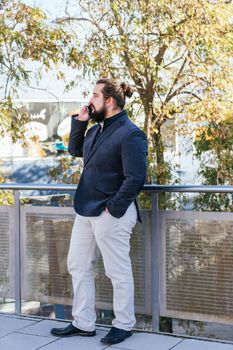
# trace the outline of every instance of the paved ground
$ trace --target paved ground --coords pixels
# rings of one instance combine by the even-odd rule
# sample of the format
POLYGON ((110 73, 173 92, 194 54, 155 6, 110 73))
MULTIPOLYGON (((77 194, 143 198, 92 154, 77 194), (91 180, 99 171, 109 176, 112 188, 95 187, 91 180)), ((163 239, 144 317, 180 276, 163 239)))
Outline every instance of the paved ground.
POLYGON ((58 350, 62 349, 67 350, 100 350, 108 348, 113 350, 201 350, 233 350, 233 344, 200 340, 189 338, 185 338, 158 334, 144 333, 136 333, 130 338, 121 343, 114 346, 107 346, 100 343, 100 339, 107 333, 108 329, 103 327, 98 327, 96 336, 91 338, 77 337, 61 338, 55 337, 50 334, 51 327, 59 327, 66 326, 68 322, 62 322, 54 320, 48 320, 36 318, 22 317, 7 315, 0 315, 0 350, 36 350, 40 349, 47 350, 58 350))

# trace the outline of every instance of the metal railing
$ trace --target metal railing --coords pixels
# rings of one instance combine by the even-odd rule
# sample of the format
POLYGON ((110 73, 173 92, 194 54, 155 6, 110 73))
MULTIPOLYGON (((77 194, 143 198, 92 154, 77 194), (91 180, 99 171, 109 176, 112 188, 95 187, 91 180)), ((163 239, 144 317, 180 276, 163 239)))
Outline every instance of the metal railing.
MULTIPOLYGON (((142 192, 143 191, 151 194, 151 243, 151 249, 153 253, 153 257, 151 267, 151 284, 152 288, 151 292, 152 316, 152 327, 154 331, 159 331, 160 306, 159 308, 160 301, 161 281, 160 276, 162 236, 158 223, 160 214, 158 197, 159 193, 171 192, 190 193, 233 193, 233 186, 199 186, 189 185, 185 186, 181 185, 144 185, 142 192)), ((0 190, 14 190, 14 243, 15 265, 15 313, 20 314, 21 312, 21 246, 20 217, 20 191, 22 190, 71 191, 75 191, 77 187, 76 185, 61 185, 21 184, 8 184, 0 184, 0 190)))

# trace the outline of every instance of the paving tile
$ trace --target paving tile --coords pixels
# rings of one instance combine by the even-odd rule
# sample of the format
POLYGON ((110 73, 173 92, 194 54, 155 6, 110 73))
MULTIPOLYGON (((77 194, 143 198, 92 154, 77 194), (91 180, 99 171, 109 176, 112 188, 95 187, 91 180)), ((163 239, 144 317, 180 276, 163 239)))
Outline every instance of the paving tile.
POLYGON ((36 336, 17 333, 14 333, 7 335, 4 337, 0 338, 0 349, 3 350, 22 350, 20 349, 27 350, 34 350, 39 348, 42 346, 47 344, 52 341, 51 338, 45 337, 36 336))
POLYGON ((166 336, 162 335, 145 333, 134 333, 131 337, 127 339, 123 342, 117 345, 112 346, 108 349, 122 349, 143 350, 141 349, 150 350, 156 350, 154 349, 162 350, 166 350, 170 349, 182 341, 182 340, 183 339, 170 336, 166 336))
MULTIPOLYGON (((66 338, 62 338, 57 341, 46 346, 43 350, 73 350, 77 349, 86 350, 101 350, 109 347, 105 345, 100 343, 100 339, 105 336, 106 332, 97 329, 97 335, 93 337, 83 337, 75 336, 66 338)), ((56 338, 55 336, 54 339, 56 338)))
POLYGON ((174 350, 233 350, 233 344, 225 344, 217 342, 212 342, 199 340, 193 339, 185 339, 183 342, 176 346, 175 346, 174 350))
POLYGON ((17 332, 21 333, 35 335, 47 337, 55 337, 49 333, 52 328, 60 328, 68 326, 69 323, 68 322, 64 322, 49 320, 41 320, 41 321, 22 329, 17 332))
POLYGON ((233 344, 226 344, 218 342, 183 338, 158 334, 135 332, 132 337, 119 344, 108 346, 100 343, 100 339, 109 331, 108 327, 97 326, 97 337, 80 337, 76 336, 67 338, 59 338, 50 334, 51 328, 68 326, 69 322, 62 322, 62 321, 25 317, 10 315, 0 315, 0 350, 17 350, 21 349, 26 350, 73 350, 77 349, 86 350, 101 350, 105 349, 114 350, 233 350, 233 344))
POLYGON ((27 326, 32 325, 38 322, 36 319, 35 321, 31 319, 30 320, 22 318, 18 318, 13 316, 12 317, 4 316, 0 316, 0 337, 1 337, 7 334, 14 332, 23 328, 27 326))

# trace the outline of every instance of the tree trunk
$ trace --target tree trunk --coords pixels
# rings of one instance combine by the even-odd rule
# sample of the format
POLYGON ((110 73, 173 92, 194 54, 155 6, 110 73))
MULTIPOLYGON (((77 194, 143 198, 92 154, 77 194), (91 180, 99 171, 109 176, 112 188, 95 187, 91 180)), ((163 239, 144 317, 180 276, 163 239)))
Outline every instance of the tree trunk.
POLYGON ((144 103, 145 119, 144 126, 144 130, 147 136, 149 143, 151 140, 152 128, 153 112, 153 108, 149 100, 144 103))
POLYGON ((157 126, 156 131, 154 131, 152 136, 153 138, 153 142, 155 155, 156 163, 156 183, 159 184, 166 184, 167 182, 167 168, 166 164, 164 160, 164 147, 161 132, 161 126, 157 126))
POLYGON ((151 174, 149 173, 150 182, 154 182, 158 184, 163 184, 167 183, 166 178, 167 169, 166 164, 164 160, 164 147, 161 132, 161 124, 156 123, 156 116, 153 110, 151 101, 146 100, 144 104, 145 118, 144 126, 144 130, 147 136, 149 147, 149 162, 155 165, 151 170, 151 174))

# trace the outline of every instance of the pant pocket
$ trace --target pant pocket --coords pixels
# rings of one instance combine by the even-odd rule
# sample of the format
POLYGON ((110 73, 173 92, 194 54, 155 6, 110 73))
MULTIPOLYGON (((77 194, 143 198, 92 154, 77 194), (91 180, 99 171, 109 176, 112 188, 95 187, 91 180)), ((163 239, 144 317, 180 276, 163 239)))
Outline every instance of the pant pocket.
POLYGON ((132 228, 135 227, 135 226, 137 222, 137 218, 138 214, 137 216, 137 211, 135 203, 133 202, 131 205, 131 216, 132 228))

